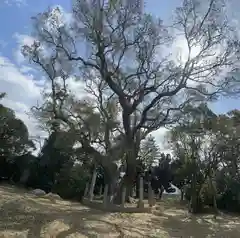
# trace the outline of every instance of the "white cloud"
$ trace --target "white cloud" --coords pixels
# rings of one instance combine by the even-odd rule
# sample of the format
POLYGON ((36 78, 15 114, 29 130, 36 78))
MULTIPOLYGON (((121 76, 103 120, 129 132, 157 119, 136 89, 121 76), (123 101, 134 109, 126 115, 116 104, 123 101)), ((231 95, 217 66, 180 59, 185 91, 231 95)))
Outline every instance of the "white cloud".
POLYGON ((164 128, 161 128, 151 133, 151 135, 155 137, 156 141, 158 144, 161 151, 161 152, 166 153, 170 153, 170 151, 168 147, 166 136, 166 135, 169 130, 163 127, 164 128))
POLYGON ((20 98, 24 102, 30 98, 39 98, 40 96, 40 91, 33 81, 31 76, 27 76, 21 73, 19 70, 8 58, 4 57, 0 57, 0 63, 1 69, 0 67, 1 73, 0 77, 1 85, 1 90, 5 90, 8 86, 10 88, 9 92, 9 96, 13 99, 15 99, 15 97, 20 98))
MULTIPOLYGON (((43 131, 39 128, 38 123, 34 118, 29 116, 31 107, 36 105, 39 101, 40 105, 42 100, 41 92, 44 88, 47 92, 50 86, 50 85, 42 74, 37 69, 32 67, 21 54, 21 45, 31 45, 34 40, 31 36, 17 33, 13 35, 17 42, 17 47, 13 54, 16 64, 9 59, 5 57, 0 55, 0 81, 1 87, 0 92, 6 92, 7 96, 1 101, 4 105, 14 110, 17 117, 24 121, 28 128, 31 137, 38 138, 38 137, 43 138, 47 136, 47 133, 43 131)), ((72 78, 69 78, 68 83, 67 83, 70 91, 79 96, 82 93, 83 85, 72 78)), ((39 150, 38 142, 36 145, 39 150)))
POLYGON ((17 49, 14 52, 14 56, 18 64, 22 64, 25 60, 25 59, 21 52, 21 49, 23 45, 27 45, 31 46, 34 42, 34 38, 30 36, 25 34, 15 33, 13 37, 15 38, 18 46, 17 45, 17 49))
MULTIPOLYGON (((8 59, 0 56, 0 75, 1 91, 6 92, 8 97, 2 101, 6 106, 10 107, 16 111, 16 115, 22 119, 28 127, 29 131, 32 136, 45 135, 46 134, 36 127, 37 123, 34 119, 29 117, 26 113, 30 110, 31 106, 36 105, 37 101, 41 99, 41 90, 45 84, 45 80, 36 81, 31 74, 36 75, 39 77, 40 73, 39 73, 31 67, 27 65, 25 60, 21 53, 21 46, 27 44, 25 45, 30 45, 34 42, 34 38, 28 35, 16 33, 14 36, 17 42, 17 47, 15 50, 14 55, 17 65, 15 65, 8 59)), ((83 84, 76 82, 73 78, 69 78, 67 83, 71 91, 78 97, 82 96, 83 90, 83 84)), ((162 128, 152 133, 155 137, 162 151, 169 152, 165 148, 165 142, 164 137, 167 130, 164 128, 162 128)), ((60 11, 59 13, 56 9, 52 11, 53 17, 58 18, 60 22, 67 23, 71 22, 71 15, 65 12, 62 8, 58 6, 60 11)), ((178 42, 178 45, 175 45, 178 51, 178 46, 183 47, 183 40, 178 42)), ((14 2, 19 4, 20 0, 16 1, 12 1, 8 0, 8 5, 14 2)), ((181 53, 186 55, 186 46, 181 53)))
POLYGON ((84 83, 80 81, 75 81, 77 80, 73 77, 69 77, 68 81, 67 82, 68 87, 70 91, 71 92, 75 95, 77 99, 81 99, 86 93, 84 90, 85 85, 84 84, 84 83))
POLYGON ((4 0, 3 2, 8 5, 11 6, 18 6, 18 7, 22 6, 26 6, 27 4, 27 0, 4 0))
POLYGON ((33 105, 36 105, 37 101, 41 101, 41 90, 42 88, 39 83, 35 83, 32 77, 21 72, 17 66, 12 63, 7 57, 0 56, 0 78, 1 92, 6 92, 7 96, 1 102, 6 106, 12 108, 16 112, 16 116, 20 118, 28 126, 29 132, 31 136, 35 136, 39 135, 43 136, 46 134, 37 128, 37 123, 35 119, 28 116, 27 113, 29 113, 30 109, 33 105))
MULTIPOLYGON (((13 109, 16 113, 16 116, 20 118, 28 126, 29 132, 31 136, 36 137, 40 136, 42 138, 47 136, 47 132, 41 131, 37 125, 37 121, 32 117, 28 116, 28 111, 29 113, 31 107, 37 104, 38 101, 41 101, 41 91, 46 84, 43 79, 36 81, 33 80, 33 77, 26 74, 33 70, 32 68, 26 66, 18 67, 11 62, 8 58, 0 56, 0 76, 1 92, 6 92, 7 96, 2 101, 3 104, 8 107, 13 109)), ((152 133, 160 147, 162 152, 168 152, 165 148, 164 136, 167 130, 168 129, 162 128, 152 133)), ((75 81, 73 78, 69 78, 68 82, 69 88, 74 94, 78 96, 82 93, 83 85, 79 82, 75 81)))
MULTIPOLYGON (((11 63, 12 70, 16 72, 21 76, 22 82, 28 80, 29 80, 28 85, 25 85, 24 95, 27 95, 26 99, 22 98, 20 102, 18 101, 21 97, 13 93, 15 97, 11 94, 4 101, 5 104, 15 110, 18 117, 20 117, 27 125, 32 136, 45 136, 46 134, 36 127, 37 123, 33 118, 29 118, 26 113, 30 108, 31 106, 36 105, 37 100, 41 98, 40 92, 43 87, 46 87, 45 93, 50 89, 50 85, 47 85, 44 79, 40 80, 39 82, 33 81, 33 76, 31 76, 31 73, 36 74, 37 70, 23 63, 27 63, 21 52, 21 45, 30 45, 34 42, 34 38, 30 36, 25 34, 15 33, 14 36, 17 42, 18 47, 16 49, 14 53, 15 59, 18 66, 16 66, 11 63), (28 91, 32 92, 28 95, 28 92, 28 91), (30 99, 30 97, 34 97, 34 99, 30 99), (8 98, 12 98, 9 101, 8 98), (33 90, 30 88, 33 87, 33 90), (25 75, 28 74, 28 76, 25 75)), ((84 84, 81 82, 74 79, 74 77, 70 77, 67 81, 67 85, 69 90, 79 99, 83 96, 84 92, 84 84)), ((162 128, 152 133, 160 147, 161 151, 167 153, 170 151, 165 148, 164 136, 167 130, 164 128, 162 128)), ((63 11, 63 10, 60 6, 60 11, 65 14, 59 16, 62 22, 69 22, 71 19, 71 17, 63 11)), ((6 88, 10 87, 14 88, 18 91, 25 83, 22 84, 15 81, 10 82, 13 86, 8 85, 6 88), (14 85, 18 83, 18 86, 14 85)), ((5 81, 11 81, 11 76, 5 81)), ((7 89, 3 90, 9 94, 7 89)), ((7 67, 7 65, 4 66, 7 67)))

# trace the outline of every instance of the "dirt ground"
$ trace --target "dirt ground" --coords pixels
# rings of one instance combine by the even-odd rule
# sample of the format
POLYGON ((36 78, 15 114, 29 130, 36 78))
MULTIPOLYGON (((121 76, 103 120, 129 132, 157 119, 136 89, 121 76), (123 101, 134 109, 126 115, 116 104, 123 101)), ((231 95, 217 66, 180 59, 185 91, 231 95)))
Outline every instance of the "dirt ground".
POLYGON ((88 208, 78 203, 69 202, 61 200, 54 202, 44 198, 38 198, 24 190, 9 186, 0 186, 0 238, 65 238, 63 237, 72 238, 97 237, 101 238, 110 237, 140 237, 165 238, 169 237, 174 238, 188 238, 192 237, 201 238, 207 237, 228 238, 240 238, 240 218, 227 215, 223 215, 214 220, 212 215, 196 216, 189 215, 184 208, 180 206, 173 206, 173 203, 166 200, 158 204, 156 211, 152 214, 142 214, 107 213, 88 208))

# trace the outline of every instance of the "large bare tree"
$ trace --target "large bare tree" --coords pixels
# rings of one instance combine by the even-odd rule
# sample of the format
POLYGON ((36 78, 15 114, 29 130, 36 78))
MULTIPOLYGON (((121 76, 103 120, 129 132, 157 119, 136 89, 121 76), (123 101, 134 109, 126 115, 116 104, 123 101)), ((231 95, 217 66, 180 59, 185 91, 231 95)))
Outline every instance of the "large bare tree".
POLYGON ((231 89, 232 83, 236 82, 233 77, 226 77, 226 73, 234 71, 238 42, 228 24, 224 11, 223 0, 183 0, 181 7, 176 9, 174 24, 170 27, 166 27, 160 19, 144 13, 140 10, 138 1, 132 1, 131 7, 127 6, 120 0, 111 1, 97 0, 98 1, 74 0, 72 19, 65 22, 61 21, 62 17, 61 9, 50 10, 34 18, 37 40, 31 47, 25 46, 22 51, 42 68, 52 83, 53 113, 56 118, 63 119, 63 114, 59 103, 56 111, 56 100, 59 96, 54 85, 54 81, 58 76, 64 81, 62 93, 68 75, 77 75, 85 84, 86 72, 90 72, 94 77, 99 79, 107 88, 108 95, 113 94, 121 109, 121 121, 123 129, 124 141, 123 148, 125 152, 126 168, 125 185, 130 187, 135 176, 136 164, 140 141, 148 134, 164 126, 173 124, 179 120, 185 107, 205 101, 216 99, 218 95, 231 89), (178 38, 185 49, 181 57, 173 52, 178 38))

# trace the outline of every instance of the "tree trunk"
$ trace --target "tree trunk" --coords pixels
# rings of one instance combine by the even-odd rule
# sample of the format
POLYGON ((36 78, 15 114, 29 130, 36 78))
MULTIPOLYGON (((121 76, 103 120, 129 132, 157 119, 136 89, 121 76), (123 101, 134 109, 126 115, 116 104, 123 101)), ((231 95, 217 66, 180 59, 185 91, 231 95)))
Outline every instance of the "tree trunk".
POLYGON ((154 193, 151 186, 151 182, 148 182, 148 199, 149 207, 150 207, 154 206, 156 202, 154 197, 154 193))
POLYGON ((122 207, 124 207, 126 196, 126 189, 127 188, 123 187, 122 192, 122 197, 121 201, 122 207))
POLYGON ((126 195, 125 200, 126 202, 130 202, 130 199, 129 199, 132 192, 133 183, 133 179, 132 181, 126 174, 122 179, 120 183, 119 182, 117 189, 115 190, 117 190, 114 196, 114 202, 115 204, 119 204, 120 205, 122 201, 122 195, 124 188, 126 191, 126 195))
POLYGON ((87 182, 85 187, 84 194, 85 199, 88 195, 89 191, 89 182, 87 182))
POLYGON ((164 191, 164 188, 165 187, 161 186, 159 194, 159 198, 161 201, 162 197, 164 191))
POLYGON ((121 204, 122 197, 122 193, 124 186, 126 189, 126 197, 125 201, 128 202, 130 202, 130 197, 132 193, 134 181, 135 180, 135 176, 136 166, 133 164, 127 164, 126 174, 124 176, 118 185, 116 193, 114 199, 114 203, 117 204, 121 204))
POLYGON ((197 181, 196 177, 196 173, 193 173, 192 175, 191 190, 191 195, 189 207, 189 212, 196 213, 197 213, 198 207, 197 207, 198 205, 197 200, 198 198, 197 193, 197 189, 196 185, 197 181))
POLYGON ((97 172, 95 168, 93 172, 90 188, 89 195, 90 202, 91 201, 92 201, 94 197, 94 190, 97 176, 97 172))
POLYGON ((126 153, 126 171, 124 176, 121 182, 120 181, 120 186, 118 187, 116 195, 114 199, 114 203, 119 204, 121 204, 121 196, 124 186, 126 189, 126 202, 130 202, 130 195, 132 194, 134 181, 136 177, 136 169, 137 165, 136 161, 137 155, 137 151, 135 143, 133 138, 131 137, 133 136, 130 136, 126 138, 126 146, 127 144, 126 153))
POLYGON ((181 193, 181 196, 180 201, 183 202, 184 198, 184 189, 185 191, 184 187, 185 186, 181 187, 181 191, 180 189, 181 193))
POLYGON ((108 185, 107 190, 108 202, 112 201, 112 197, 114 196, 117 185, 119 174, 116 166, 112 166, 114 165, 112 164, 109 165, 104 167, 104 184, 107 185, 108 185))
POLYGON ((214 215, 215 219, 218 214, 220 212, 218 211, 216 197, 216 193, 214 193, 213 196, 213 206, 215 217, 214 215))
POLYGON ((103 200, 103 204, 105 208, 106 208, 109 202, 108 199, 108 194, 109 186, 107 183, 104 188, 103 200))
POLYGON ((209 177, 211 189, 212 191, 211 190, 213 202, 213 208, 215 215, 215 219, 216 217, 217 213, 218 215, 217 200, 216 202, 217 193, 215 183, 216 185, 215 181, 213 182, 215 175, 214 177, 212 170, 209 177))
POLYGON ((134 183, 129 192, 129 196, 131 197, 135 196, 133 195, 134 193, 135 184, 134 183))
MULTIPOLYGON (((191 189, 191 194, 189 208, 189 212, 196 213, 198 212, 198 197, 199 195, 197 191, 197 168, 198 170, 197 164, 197 160, 196 162, 197 157, 196 153, 197 149, 195 148, 195 144, 194 142, 193 144, 191 159, 193 164, 192 165, 192 172, 191 189)), ((193 143, 194 141, 194 139, 193 138, 193 143)))
POLYGON ((111 203, 113 202, 116 189, 117 185, 117 181, 114 177, 111 182, 109 184, 109 188, 108 192, 109 202, 111 203))
POLYGON ((29 169, 25 169, 22 174, 20 178, 20 183, 22 184, 26 184, 26 183, 28 180, 30 176, 30 170, 29 169))
POLYGON ((143 177, 139 177, 141 178, 138 180, 140 180, 139 185, 140 183, 139 195, 138 208, 143 208, 144 206, 143 198, 144 200, 143 195, 144 197, 144 182, 143 177))
POLYGON ((137 176, 136 183, 136 198, 139 198, 139 194, 140 184, 139 176, 137 176))
POLYGON ((99 196, 101 196, 102 195, 103 187, 101 183, 99 191, 99 196))

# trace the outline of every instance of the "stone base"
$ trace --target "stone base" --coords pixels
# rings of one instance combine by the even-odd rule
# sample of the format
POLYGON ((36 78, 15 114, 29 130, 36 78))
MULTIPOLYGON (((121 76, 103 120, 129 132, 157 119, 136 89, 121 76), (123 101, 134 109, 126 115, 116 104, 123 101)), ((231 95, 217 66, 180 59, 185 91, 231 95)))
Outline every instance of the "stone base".
POLYGON ((144 208, 144 202, 139 200, 137 204, 137 208, 144 208))
POLYGON ((156 199, 152 198, 153 199, 149 199, 148 202, 150 207, 157 205, 156 204, 156 199))
POLYGON ((122 207, 122 205, 109 204, 105 204, 105 207, 103 203, 100 203, 100 201, 89 201, 89 199, 85 198, 82 199, 82 204, 88 206, 88 207, 104 211, 111 212, 116 212, 133 213, 151 213, 152 209, 151 207, 144 207, 144 203, 142 202, 140 205, 139 202, 137 207, 122 207))

